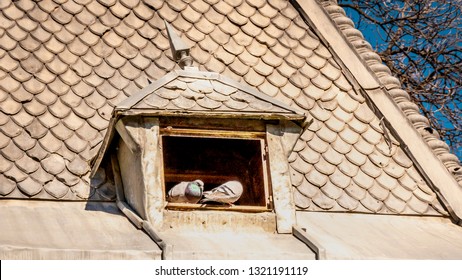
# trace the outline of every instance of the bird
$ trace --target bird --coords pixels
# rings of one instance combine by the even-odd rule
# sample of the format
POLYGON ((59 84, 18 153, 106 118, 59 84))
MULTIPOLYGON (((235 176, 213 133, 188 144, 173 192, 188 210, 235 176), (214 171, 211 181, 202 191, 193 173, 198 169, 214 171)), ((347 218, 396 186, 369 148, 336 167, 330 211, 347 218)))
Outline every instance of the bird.
POLYGON ((241 196, 243 192, 243 187, 241 183, 237 181, 229 181, 209 191, 202 192, 204 197, 199 203, 203 203, 212 201, 230 205, 233 206, 233 203, 237 201, 241 196))
POLYGON ((181 182, 174 186, 168 191, 168 195, 167 199, 169 202, 182 203, 191 203, 193 204, 199 202, 202 197, 204 184, 202 180, 195 180, 190 182, 184 181, 186 182, 181 182))

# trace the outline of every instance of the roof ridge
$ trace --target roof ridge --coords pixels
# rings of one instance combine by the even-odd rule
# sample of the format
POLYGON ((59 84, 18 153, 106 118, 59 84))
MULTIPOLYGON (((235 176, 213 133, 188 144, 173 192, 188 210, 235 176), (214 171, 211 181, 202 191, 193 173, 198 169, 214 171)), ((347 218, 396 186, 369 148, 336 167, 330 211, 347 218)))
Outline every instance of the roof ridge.
POLYGON ((462 170, 459 159, 455 155, 451 153, 447 144, 436 135, 428 132, 425 128, 430 126, 429 121, 426 117, 420 114, 418 108, 415 103, 411 101, 408 93, 403 89, 400 81, 392 75, 391 70, 382 61, 379 55, 374 51, 372 47, 364 38, 361 32, 355 28, 353 21, 347 16, 343 8, 339 6, 337 0, 318 0, 332 19, 355 49, 380 82, 382 83, 398 106, 417 130, 436 156, 438 157, 448 170, 455 178, 461 188, 462 186, 462 170))

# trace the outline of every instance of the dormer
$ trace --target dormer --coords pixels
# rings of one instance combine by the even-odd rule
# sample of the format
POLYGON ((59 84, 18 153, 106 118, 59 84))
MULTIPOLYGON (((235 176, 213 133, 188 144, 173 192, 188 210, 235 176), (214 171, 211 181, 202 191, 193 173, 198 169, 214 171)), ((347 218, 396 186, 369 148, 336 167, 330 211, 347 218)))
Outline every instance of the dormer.
POLYGON ((192 70, 176 70, 148 86, 115 107, 94 171, 106 154, 116 154, 123 186, 125 199, 141 217, 157 223, 164 209, 180 209, 237 211, 250 212, 270 212, 278 208, 276 197, 285 195, 285 200, 291 201, 287 157, 295 143, 302 129, 306 124, 306 116, 297 112, 288 106, 253 89, 215 73, 192 70), (232 207, 217 205, 183 204, 167 203, 166 194, 171 187, 181 181, 191 181, 196 179, 204 181, 206 191, 229 180, 238 180, 244 184, 244 192, 239 201, 232 207), (287 174, 281 177, 281 172, 287 174))
POLYGON ((196 221, 215 215, 212 227, 227 224, 229 219, 248 217, 269 231, 290 232, 295 221, 295 212, 287 158, 304 128, 310 123, 305 114, 298 112, 289 106, 251 87, 216 73, 200 71, 189 65, 188 52, 181 48, 182 53, 176 56, 183 63, 182 70, 175 70, 129 97, 114 108, 107 132, 98 156, 93 166, 94 173, 100 165, 112 162, 113 173, 119 185, 118 199, 126 201, 142 219, 147 220, 155 229, 169 228, 196 221), (177 183, 202 179, 205 192, 225 182, 235 180, 241 182, 244 188, 242 196, 232 205, 193 203, 173 203, 167 201, 167 193, 177 183))

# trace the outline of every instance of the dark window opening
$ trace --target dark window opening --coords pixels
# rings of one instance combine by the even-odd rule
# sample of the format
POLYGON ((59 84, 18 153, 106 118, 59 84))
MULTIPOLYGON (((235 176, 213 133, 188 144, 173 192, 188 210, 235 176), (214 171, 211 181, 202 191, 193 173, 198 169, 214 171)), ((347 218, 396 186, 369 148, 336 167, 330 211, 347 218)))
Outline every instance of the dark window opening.
POLYGON ((228 181, 235 180, 240 181, 243 186, 243 193, 239 200, 233 204, 237 206, 254 206, 267 207, 268 203, 268 189, 266 182, 266 170, 265 166, 266 162, 262 154, 264 141, 263 139, 246 139, 201 137, 174 135, 163 135, 162 141, 164 172, 165 194, 176 184, 183 181, 192 181, 200 178, 204 183, 204 191, 210 190, 228 181))

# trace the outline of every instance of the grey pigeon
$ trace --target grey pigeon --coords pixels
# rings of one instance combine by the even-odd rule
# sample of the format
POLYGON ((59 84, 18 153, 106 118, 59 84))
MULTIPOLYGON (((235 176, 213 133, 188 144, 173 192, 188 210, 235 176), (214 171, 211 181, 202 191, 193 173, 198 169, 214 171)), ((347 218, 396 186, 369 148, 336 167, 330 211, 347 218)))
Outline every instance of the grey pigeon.
POLYGON ((203 194, 205 198, 200 201, 202 203, 212 201, 231 205, 238 200, 241 196, 243 192, 243 187, 241 183, 237 181, 229 181, 209 191, 205 191, 203 194))
POLYGON ((204 183, 200 180, 196 180, 191 182, 181 182, 173 187, 168 191, 168 195, 167 199, 169 202, 182 203, 197 203, 202 197, 204 183))

